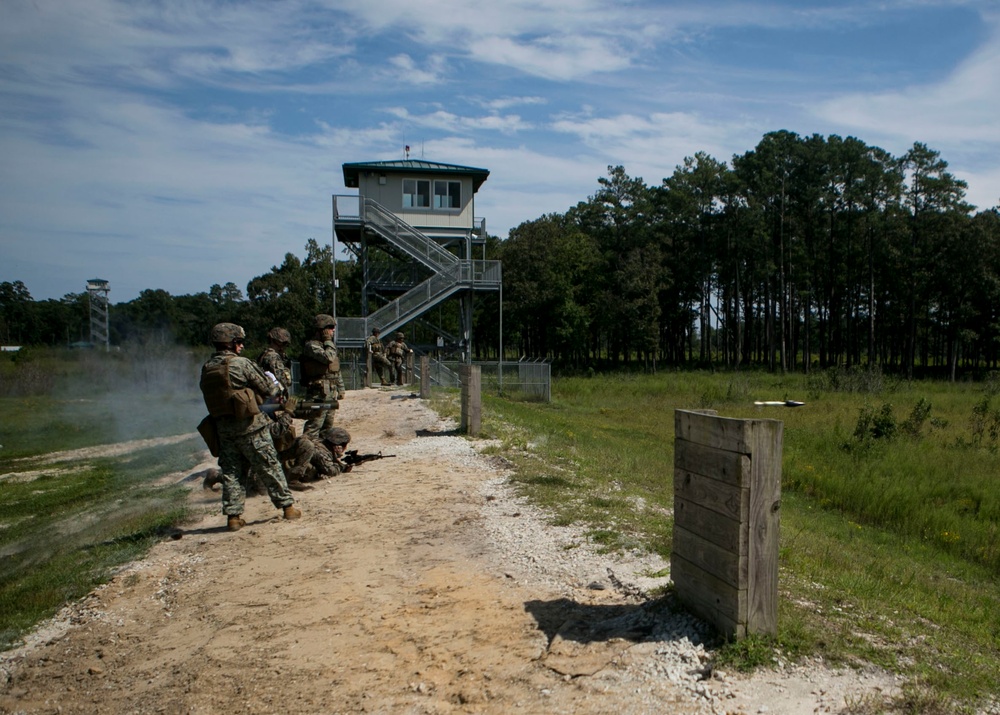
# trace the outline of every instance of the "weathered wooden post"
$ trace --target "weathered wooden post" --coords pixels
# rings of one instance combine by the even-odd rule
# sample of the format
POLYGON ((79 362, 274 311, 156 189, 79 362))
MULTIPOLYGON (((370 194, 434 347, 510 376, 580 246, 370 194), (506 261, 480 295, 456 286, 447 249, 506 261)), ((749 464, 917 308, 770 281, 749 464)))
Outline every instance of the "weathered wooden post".
POLYGON ((420 399, 429 399, 431 390, 430 375, 430 360, 429 356, 421 356, 420 361, 420 399))
POLYGON ((412 350, 406 354, 406 368, 408 380, 407 384, 412 386, 416 382, 414 368, 415 359, 412 350))
POLYGON ((714 411, 699 412, 675 410, 674 521, 671 573, 679 599, 694 613, 713 624, 724 636, 742 638, 749 634, 777 635, 779 517, 783 422, 769 419, 735 419, 718 417, 714 411))
POLYGON ((369 388, 372 386, 372 366, 373 358, 372 353, 367 349, 365 350, 366 356, 366 365, 364 381, 364 387, 369 388))
POLYGON ((481 426, 481 367, 477 365, 461 365, 460 370, 461 392, 461 430, 471 436, 478 436, 481 426))

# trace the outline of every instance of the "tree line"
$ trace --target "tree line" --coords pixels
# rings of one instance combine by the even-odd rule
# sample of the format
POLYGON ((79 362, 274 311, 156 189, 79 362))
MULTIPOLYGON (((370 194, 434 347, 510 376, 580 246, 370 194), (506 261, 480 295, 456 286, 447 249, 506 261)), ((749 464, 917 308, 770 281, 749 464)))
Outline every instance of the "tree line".
MULTIPOLYGON (((250 281, 245 291, 232 282, 211 286, 207 292, 175 296, 162 289, 145 289, 132 301, 114 303, 109 310, 109 340, 112 345, 135 344, 139 346, 177 344, 189 346, 206 345, 211 326, 219 322, 236 322, 246 329, 253 345, 264 345, 266 332, 277 324, 283 326, 302 339, 311 331, 312 317, 319 312, 331 313, 333 301, 331 247, 319 245, 313 238, 306 242, 304 259, 288 252, 282 263, 250 281)), ((88 293, 69 293, 59 300, 33 301, 22 281, 0 283, 0 343, 7 344, 57 346, 90 341, 90 306, 88 293)), ((337 264, 337 275, 344 288, 337 297, 346 310, 358 310, 357 299, 352 305, 351 296, 359 295, 360 278, 352 261, 337 264)))
POLYGON ((601 361, 765 367, 781 371, 865 365, 913 376, 915 370, 945 372, 952 377, 964 367, 996 368, 1000 343, 1000 218, 997 208, 976 212, 965 200, 966 184, 949 173, 939 153, 918 142, 900 158, 855 138, 809 136, 782 131, 766 134, 753 150, 734 157, 729 165, 701 152, 689 158, 657 187, 612 166, 594 196, 561 214, 549 215, 516 227, 500 248, 504 264, 505 312, 521 352, 579 366, 601 361))
MULTIPOLYGON (((547 358, 569 369, 612 365, 762 367, 778 371, 866 365, 911 376, 932 370, 954 377, 961 368, 996 368, 1000 343, 1000 213, 996 207, 978 212, 965 201, 966 184, 952 175, 939 153, 918 142, 900 158, 856 139, 778 131, 766 134, 755 148, 725 163, 699 151, 656 186, 627 174, 623 166, 609 166, 594 195, 565 211, 522 223, 504 241, 489 237, 486 256, 503 261, 503 302, 476 294, 474 347, 476 359, 496 359, 502 342, 505 357, 547 358)), ((194 295, 172 296, 164 290, 145 290, 134 300, 112 306, 110 341, 203 343, 210 325, 223 320, 239 322, 258 340, 275 324, 305 338, 312 315, 333 310, 331 248, 309 239, 303 259, 287 253, 282 264, 248 282, 245 292, 231 282, 194 295)), ((86 293, 66 295, 62 300, 33 301, 22 283, 0 283, 0 342, 55 345, 86 338, 90 318, 86 293)), ((340 315, 360 315, 361 275, 355 260, 337 261, 337 310, 340 315)), ((457 328, 458 312, 447 307, 434 310, 439 325, 457 328)), ((423 328, 415 324, 410 338, 419 344, 423 328)))

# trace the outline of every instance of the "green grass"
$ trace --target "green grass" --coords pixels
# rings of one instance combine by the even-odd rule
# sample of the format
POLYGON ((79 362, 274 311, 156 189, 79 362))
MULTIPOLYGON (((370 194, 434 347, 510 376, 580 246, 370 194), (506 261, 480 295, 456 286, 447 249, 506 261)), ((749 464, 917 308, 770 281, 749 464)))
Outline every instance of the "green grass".
POLYGON ((719 661, 751 666, 814 654, 842 664, 871 662, 907 675, 912 684, 900 701, 879 706, 889 712, 956 711, 1000 690, 1000 456, 996 439, 974 426, 973 411, 989 388, 981 384, 906 383, 876 375, 842 372, 805 377, 762 374, 662 373, 658 375, 621 375, 555 380, 551 404, 509 401, 484 395, 483 433, 500 441, 495 451, 515 463, 514 483, 535 502, 552 509, 554 522, 584 524, 594 545, 605 550, 645 549, 669 558, 672 527, 673 409, 711 408, 728 417, 781 419, 784 423, 783 484, 780 566, 779 636, 775 639, 724 646, 719 661), (897 429, 894 439, 855 436, 862 414, 879 414, 885 404, 897 429), (922 402, 931 404, 930 414, 913 436, 901 427, 922 402), (755 408, 754 400, 805 400, 800 408, 755 408))
POLYGON ((175 435, 193 431, 206 410, 197 388, 199 356, 185 350, 169 349, 113 353, 90 351, 28 349, 9 357, 0 355, 0 470, 10 460, 60 450, 155 436, 175 435))
POLYGON ((142 557, 151 545, 186 517, 187 490, 179 485, 159 486, 155 483, 162 475, 190 470, 205 447, 197 435, 172 445, 141 449, 119 458, 73 458, 54 462, 49 453, 129 440, 193 433, 206 409, 196 388, 199 356, 188 351, 165 349, 114 352, 30 349, 0 359, 0 627, 0 647, 8 647, 39 621, 54 614, 63 604, 86 594, 123 564, 142 557))
POLYGON ((193 432, 205 411, 203 403, 186 392, 182 395, 171 394, 140 396, 108 394, 93 397, 65 399, 46 396, 0 397, 0 412, 3 416, 3 429, 0 435, 0 473, 14 470, 13 460, 47 453, 56 450, 65 450, 142 438, 175 435, 193 432))
MULTIPOLYGON (((54 614, 65 603, 80 597, 107 580, 116 568, 142 556, 174 526, 186 519, 186 488, 178 485, 156 486, 155 480, 165 474, 187 471, 197 463, 196 455, 203 447, 196 437, 173 445, 138 450, 124 457, 44 464, 38 459, 21 460, 12 469, 9 462, 0 463, 3 472, 28 473, 43 467, 43 475, 33 479, 15 478, 0 479, 0 623, 0 648, 7 648, 36 623, 54 614)), ((58 433, 48 432, 51 441, 58 433)))

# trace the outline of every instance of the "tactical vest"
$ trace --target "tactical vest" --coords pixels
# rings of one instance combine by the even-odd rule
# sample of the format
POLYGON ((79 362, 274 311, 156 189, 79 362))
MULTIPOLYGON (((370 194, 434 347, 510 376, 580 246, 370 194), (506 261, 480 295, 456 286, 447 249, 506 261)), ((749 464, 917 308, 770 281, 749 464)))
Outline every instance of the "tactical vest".
POLYGON ((392 357, 397 358, 403 357, 404 353, 403 345, 398 342, 391 342, 389 348, 389 353, 392 357))
POLYGON ((242 420, 260 413, 257 394, 249 387, 234 389, 230 381, 229 364, 233 357, 227 357, 220 362, 203 366, 200 384, 206 406, 212 417, 232 416, 242 420))
POLYGON ((324 377, 334 377, 340 370, 340 366, 339 357, 335 357, 331 363, 324 363, 313 359, 304 353, 300 358, 300 366, 303 378, 303 382, 308 383, 324 377))

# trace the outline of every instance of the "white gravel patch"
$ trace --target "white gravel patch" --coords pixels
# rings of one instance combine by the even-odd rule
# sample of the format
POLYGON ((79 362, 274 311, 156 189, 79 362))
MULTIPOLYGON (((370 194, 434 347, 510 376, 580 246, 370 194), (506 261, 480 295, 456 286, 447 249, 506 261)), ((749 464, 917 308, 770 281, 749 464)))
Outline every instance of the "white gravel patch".
MULTIPOLYGON (((638 626, 648 633, 642 641, 627 648, 628 656, 613 659, 607 667, 593 676, 596 688, 628 688, 652 705, 681 687, 692 697, 689 706, 703 713, 726 713, 725 701, 732 696, 723 680, 707 666, 712 653, 705 648, 713 633, 705 623, 684 612, 673 612, 665 608, 649 608, 651 590, 669 584, 669 564, 657 555, 635 551, 625 554, 602 554, 590 541, 583 526, 552 526, 552 515, 517 495, 509 480, 510 473, 502 458, 481 455, 476 451, 490 444, 449 436, 421 436, 395 450, 397 454, 443 457, 460 466, 497 475, 480 483, 479 496, 483 499, 476 528, 482 530, 491 549, 486 555, 497 572, 552 601, 561 598, 584 605, 597 596, 609 596, 606 592, 614 589, 622 596, 613 602, 633 606, 626 615, 598 626, 622 633, 638 626)), ((446 423, 440 429, 452 429, 446 423)))

